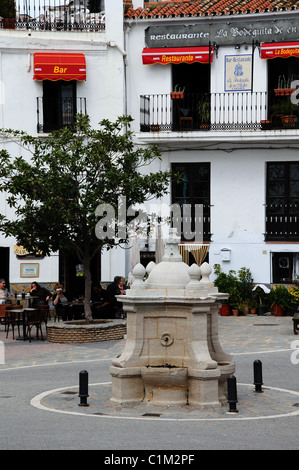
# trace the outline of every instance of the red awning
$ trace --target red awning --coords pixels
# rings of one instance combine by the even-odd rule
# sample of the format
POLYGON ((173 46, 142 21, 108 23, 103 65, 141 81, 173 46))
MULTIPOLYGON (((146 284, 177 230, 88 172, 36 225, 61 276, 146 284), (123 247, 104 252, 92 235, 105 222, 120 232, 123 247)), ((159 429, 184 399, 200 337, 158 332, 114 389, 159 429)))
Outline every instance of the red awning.
POLYGON ((143 64, 147 65, 156 64, 175 64, 186 63, 190 64, 195 62, 206 63, 212 62, 213 56, 213 49, 210 50, 209 46, 204 47, 200 47, 168 48, 163 48, 151 49, 145 48, 142 52, 142 56, 143 64))
POLYGON ((63 80, 67 81, 74 80, 82 81, 86 80, 86 66, 84 54, 78 53, 34 53, 34 80, 52 80, 50 81, 63 80))
POLYGON ((261 44, 261 58, 263 59, 284 58, 295 57, 299 57, 299 42, 290 42, 288 43, 265 43, 261 44))

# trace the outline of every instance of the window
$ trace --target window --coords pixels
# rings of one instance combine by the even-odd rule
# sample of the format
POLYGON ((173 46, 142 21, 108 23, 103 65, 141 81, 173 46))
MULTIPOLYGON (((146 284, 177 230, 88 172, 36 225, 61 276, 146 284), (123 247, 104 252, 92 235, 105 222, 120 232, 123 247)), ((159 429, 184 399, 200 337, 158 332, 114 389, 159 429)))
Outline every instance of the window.
POLYGON ((299 241, 299 162, 272 162, 267 164, 267 182, 266 205, 266 241, 299 241))
POLYGON ((291 283, 298 277, 299 269, 299 253, 287 252, 272 252, 272 282, 275 284, 282 283, 286 284, 291 283))
MULTIPOLYGON (((203 228, 202 241, 210 241, 210 163, 180 163, 178 164, 172 164, 172 171, 182 174, 182 180, 178 183, 175 181, 172 182, 172 204, 178 204, 181 208, 181 215, 183 215, 183 205, 188 203, 191 207, 191 219, 190 224, 191 232, 195 230, 195 215, 196 217, 195 205, 203 205, 203 228)), ((184 236, 185 231, 182 223, 181 237, 182 241, 191 241, 193 240, 184 236)))
POLYGON ((43 128, 44 132, 50 132, 61 128, 68 125, 73 125, 76 113, 76 81, 66 81, 60 80, 56 81, 44 80, 43 83, 43 128))

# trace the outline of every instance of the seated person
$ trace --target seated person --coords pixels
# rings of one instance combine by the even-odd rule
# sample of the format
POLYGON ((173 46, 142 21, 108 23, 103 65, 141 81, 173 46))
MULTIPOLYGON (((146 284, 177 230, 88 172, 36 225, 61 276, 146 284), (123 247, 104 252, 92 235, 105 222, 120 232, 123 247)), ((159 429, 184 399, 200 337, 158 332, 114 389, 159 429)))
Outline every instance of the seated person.
POLYGON ((92 304, 92 311, 93 317, 94 319, 105 318, 110 318, 110 304, 106 290, 102 288, 101 284, 98 282, 94 284, 93 283, 91 296, 92 304))
POLYGON ((31 286, 30 295, 34 297, 32 304, 32 307, 36 307, 39 305, 47 305, 48 301, 51 296, 51 294, 46 288, 42 287, 36 282, 35 281, 31 283, 31 286))
POLYGON ((117 298, 116 300, 116 295, 121 295, 125 294, 124 287, 123 289, 124 282, 124 278, 120 276, 115 276, 113 283, 109 284, 107 287, 107 292, 108 300, 110 304, 110 318, 115 318, 121 316, 122 310, 122 304, 117 298))
POLYGON ((63 284, 59 283, 58 283, 54 285, 55 291, 55 292, 53 296, 53 304, 55 307, 56 311, 56 315, 62 317, 63 321, 65 321, 70 318, 69 301, 69 297, 67 293, 63 291, 63 284))
POLYGON ((10 295, 7 288, 5 287, 6 283, 5 279, 1 278, 0 279, 0 304, 3 304, 7 302, 6 297, 10 297, 8 296, 10 295))

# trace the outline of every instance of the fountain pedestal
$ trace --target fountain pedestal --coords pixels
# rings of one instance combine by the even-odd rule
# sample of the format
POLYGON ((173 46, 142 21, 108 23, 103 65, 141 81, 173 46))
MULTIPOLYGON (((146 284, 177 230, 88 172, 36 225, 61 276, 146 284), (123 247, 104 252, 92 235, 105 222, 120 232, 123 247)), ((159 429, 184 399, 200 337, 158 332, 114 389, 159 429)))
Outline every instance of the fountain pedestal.
POLYGON ((231 357, 223 351, 218 338, 218 309, 223 298, 227 298, 227 294, 220 294, 209 279, 211 269, 206 262, 199 268, 196 264, 189 268, 182 260, 178 250, 178 240, 173 233, 167 243, 163 260, 151 270, 147 281, 143 282, 145 271, 143 265, 137 265, 133 271, 135 281, 126 295, 122 297, 123 307, 127 314, 127 338, 125 347, 121 355, 113 360, 110 369, 112 377, 112 400, 121 403, 139 402, 143 401, 157 405, 181 406, 188 404, 198 408, 219 408, 226 399, 226 378, 234 373, 235 367, 231 357))

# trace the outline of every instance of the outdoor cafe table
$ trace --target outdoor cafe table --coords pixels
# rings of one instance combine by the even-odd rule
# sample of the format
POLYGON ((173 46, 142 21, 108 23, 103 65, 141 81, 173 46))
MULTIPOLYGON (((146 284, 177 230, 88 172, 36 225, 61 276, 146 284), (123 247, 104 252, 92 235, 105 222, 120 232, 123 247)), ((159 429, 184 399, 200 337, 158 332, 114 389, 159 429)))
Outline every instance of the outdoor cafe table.
POLYGON ((8 296, 3 299, 0 300, 11 301, 13 305, 14 304, 20 305, 20 303, 21 301, 26 303, 26 308, 29 307, 31 307, 31 300, 39 298, 36 296, 26 296, 23 298, 20 296, 14 297, 16 296, 8 296))

